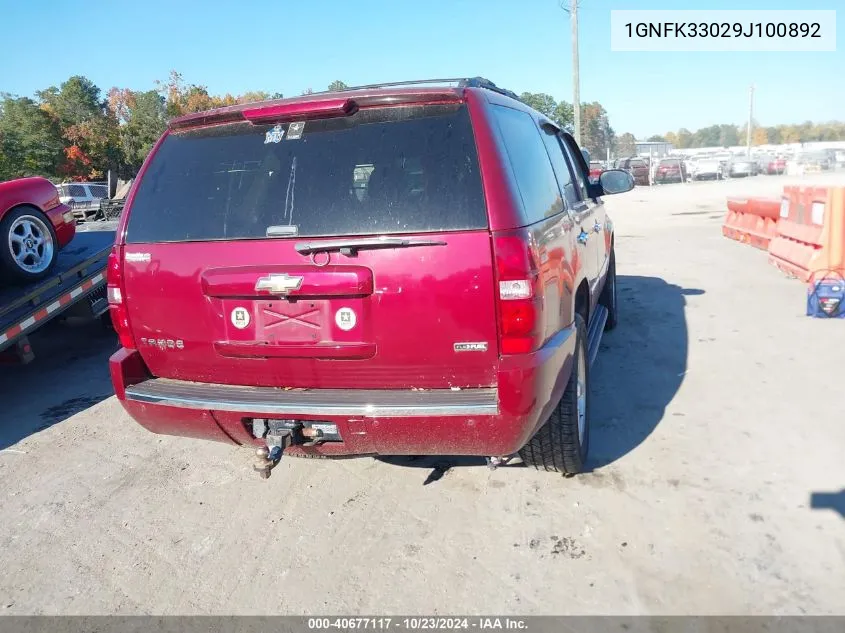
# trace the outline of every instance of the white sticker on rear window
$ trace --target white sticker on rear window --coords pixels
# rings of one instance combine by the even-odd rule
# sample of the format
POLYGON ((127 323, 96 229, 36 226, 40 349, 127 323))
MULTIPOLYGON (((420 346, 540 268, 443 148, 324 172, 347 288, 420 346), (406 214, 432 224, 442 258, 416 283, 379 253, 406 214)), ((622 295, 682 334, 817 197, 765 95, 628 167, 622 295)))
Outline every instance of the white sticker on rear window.
POLYGON ((244 329, 250 324, 250 315, 246 308, 242 307, 237 307, 232 310, 230 318, 233 325, 239 329, 244 329))
POLYGON ((335 317, 336 324, 341 330, 348 331, 355 327, 357 320, 356 314, 351 308, 343 307, 338 310, 335 317))
POLYGON ((305 122, 292 122, 289 126, 287 134, 287 140, 295 140, 301 138, 304 130, 305 122))
POLYGON ((281 125, 275 125, 272 129, 267 131, 265 137, 264 144, 275 143, 279 143, 283 139, 284 135, 284 130, 281 125))

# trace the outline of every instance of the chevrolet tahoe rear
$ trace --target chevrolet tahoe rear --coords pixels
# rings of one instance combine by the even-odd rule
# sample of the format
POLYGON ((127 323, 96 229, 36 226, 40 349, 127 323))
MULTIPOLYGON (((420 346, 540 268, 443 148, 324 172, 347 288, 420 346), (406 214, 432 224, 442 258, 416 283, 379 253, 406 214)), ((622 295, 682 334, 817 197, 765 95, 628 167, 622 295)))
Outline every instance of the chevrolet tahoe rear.
MULTIPOLYGON (((482 455, 498 461, 523 449, 523 460, 545 469, 578 472, 586 457, 588 323, 600 329, 615 322, 615 266, 612 231, 577 144, 546 119, 486 80, 472 80, 455 86, 363 89, 233 107, 175 119, 148 157, 128 197, 109 265, 109 300, 121 348, 109 361, 116 394, 129 415, 151 431, 260 447, 258 468, 265 477, 283 453, 316 455, 401 454, 482 455), (558 441, 554 460, 529 446, 570 389, 573 423, 582 436, 558 441)), ((622 191, 631 177, 615 171, 622 191)))

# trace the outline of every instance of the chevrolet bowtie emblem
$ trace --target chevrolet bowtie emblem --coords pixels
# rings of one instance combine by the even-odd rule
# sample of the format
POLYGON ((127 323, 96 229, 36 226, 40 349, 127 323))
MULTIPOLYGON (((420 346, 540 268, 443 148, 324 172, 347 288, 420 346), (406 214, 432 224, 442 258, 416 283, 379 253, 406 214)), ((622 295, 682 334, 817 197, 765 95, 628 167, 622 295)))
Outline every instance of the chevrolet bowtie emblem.
POLYGON ((264 290, 274 294, 284 295, 293 290, 297 290, 301 287, 303 280, 303 276, 291 276, 286 273, 280 274, 272 274, 260 278, 255 285, 255 291, 264 290))

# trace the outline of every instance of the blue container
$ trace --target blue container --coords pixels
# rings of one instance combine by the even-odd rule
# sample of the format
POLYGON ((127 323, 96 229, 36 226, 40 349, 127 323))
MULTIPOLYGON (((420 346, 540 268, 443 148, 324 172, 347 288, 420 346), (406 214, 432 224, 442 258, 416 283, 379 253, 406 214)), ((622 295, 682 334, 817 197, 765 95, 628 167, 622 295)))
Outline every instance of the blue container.
POLYGON ((817 318, 845 318, 845 280, 841 279, 824 279, 811 283, 808 288, 806 315, 817 318))

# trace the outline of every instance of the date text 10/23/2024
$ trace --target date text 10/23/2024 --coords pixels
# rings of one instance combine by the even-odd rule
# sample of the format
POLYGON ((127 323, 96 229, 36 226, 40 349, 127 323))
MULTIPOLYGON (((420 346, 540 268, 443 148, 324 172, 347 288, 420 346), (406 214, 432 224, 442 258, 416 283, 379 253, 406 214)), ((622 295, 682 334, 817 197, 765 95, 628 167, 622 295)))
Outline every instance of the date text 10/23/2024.
POLYGON ((393 629, 404 630, 431 630, 435 631, 456 630, 527 630, 527 625, 524 619, 508 617, 421 617, 337 617, 309 618, 307 624, 309 630, 389 630, 393 629))

